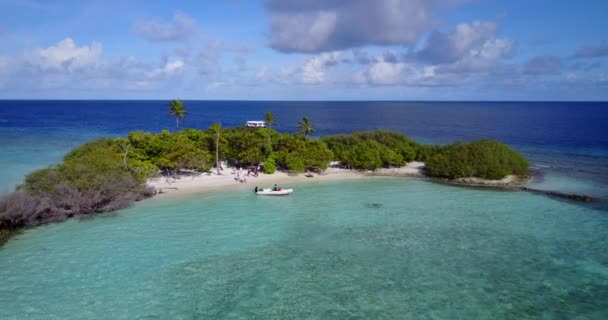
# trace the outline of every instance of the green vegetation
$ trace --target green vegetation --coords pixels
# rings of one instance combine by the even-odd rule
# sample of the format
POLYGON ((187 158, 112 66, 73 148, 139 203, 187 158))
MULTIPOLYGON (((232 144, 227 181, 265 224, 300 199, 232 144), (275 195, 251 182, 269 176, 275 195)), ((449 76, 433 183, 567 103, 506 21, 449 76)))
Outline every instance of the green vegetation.
POLYGON ((467 143, 457 143, 443 147, 430 157, 426 163, 426 173, 431 176, 453 179, 465 177, 477 177, 487 179, 500 179, 510 174, 521 175, 526 174, 529 167, 529 163, 524 157, 508 146, 499 142, 485 139, 467 143))
MULTIPOLYGON (((443 146, 427 146, 416 143, 400 133, 385 131, 357 132, 352 134, 327 136, 320 139, 308 139, 308 135, 314 131, 308 118, 304 117, 298 124, 301 130, 296 134, 280 133, 270 128, 252 128, 246 127, 224 128, 217 122, 205 130, 188 129, 172 133, 166 130, 155 134, 139 131, 130 132, 126 138, 95 140, 74 149, 64 156, 62 163, 29 174, 22 185, 15 192, 0 197, 0 229, 5 239, 14 230, 43 223, 62 220, 77 215, 87 215, 115 210, 152 195, 154 191, 144 185, 147 179, 158 175, 173 176, 210 172, 215 164, 220 175, 220 161, 226 161, 233 166, 262 165, 264 173, 271 174, 278 170, 300 173, 309 170, 325 170, 332 160, 340 161, 346 168, 372 170, 385 167, 398 167, 415 160, 426 162, 426 175, 443 178, 478 177, 488 179, 499 179, 510 174, 526 174, 529 164, 522 156, 504 144, 489 140, 481 140, 470 143, 459 143, 443 146)), ((181 101, 175 100, 169 106, 178 124, 185 114, 181 101)), ((275 121, 269 112, 265 117, 270 126, 275 121)))
POLYGON ((65 156, 61 164, 33 172, 27 176, 24 183, 13 193, 0 197, 0 229, 13 229, 55 221, 60 221, 76 215, 88 215, 100 212, 111 211, 125 207, 134 201, 140 200, 153 194, 153 190, 146 187, 143 183, 148 175, 140 170, 134 170, 133 163, 129 160, 126 167, 124 160, 124 139, 99 139, 81 146, 74 149, 65 156))
POLYGON ((284 134, 279 137, 274 146, 276 163, 281 168, 294 172, 303 172, 308 169, 315 168, 326 169, 333 158, 333 154, 326 144, 322 140, 302 139, 301 136, 295 136, 284 134))
POLYGON ((467 177, 476 177, 486 179, 500 179, 510 174, 521 175, 527 173, 529 166, 528 161, 521 155, 506 145, 495 141, 484 139, 468 143, 456 143, 443 146, 429 146, 419 144, 396 132, 378 131, 371 132, 359 132, 348 135, 337 135, 324 137, 320 140, 325 142, 334 154, 334 158, 349 168, 371 170, 375 170, 379 168, 397 167, 414 160, 425 162, 425 172, 428 176, 452 179, 467 177))
POLYGON ((371 132, 358 132, 348 135, 341 135, 327 136, 320 139, 325 142, 333 152, 335 156, 335 160, 342 162, 347 168, 357 169, 374 170, 384 167, 395 167, 402 166, 407 162, 419 160, 423 153, 426 147, 418 144, 399 133, 386 131, 375 131, 371 132))
POLYGON ((301 130, 297 133, 303 134, 306 139, 310 133, 314 132, 314 128, 312 127, 308 117, 303 117, 303 119, 302 120, 298 122, 298 128, 301 130))
POLYGON ((272 126, 276 124, 276 121, 273 116, 271 112, 269 110, 265 115, 265 122, 268 127, 268 128, 272 128, 272 126))
POLYGON ((167 107, 169 108, 169 114, 170 118, 171 116, 176 118, 176 130, 179 130, 179 120, 185 120, 185 115, 189 113, 186 111, 182 100, 172 100, 167 107))

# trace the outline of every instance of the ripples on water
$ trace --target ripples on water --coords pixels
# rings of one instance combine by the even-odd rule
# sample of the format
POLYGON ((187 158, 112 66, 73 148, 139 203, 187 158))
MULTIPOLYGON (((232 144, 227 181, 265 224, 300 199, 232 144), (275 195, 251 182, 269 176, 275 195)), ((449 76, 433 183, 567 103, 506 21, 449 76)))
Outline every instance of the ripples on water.
POLYGON ((190 319, 351 318, 374 319, 396 318, 533 319, 605 319, 608 315, 608 218, 603 212, 523 192, 482 191, 439 185, 412 179, 374 179, 355 182, 298 185, 294 196, 286 198, 259 198, 250 193, 234 192, 221 195, 145 202, 118 215, 52 225, 29 231, 0 250, 0 306, 0 319, 77 319, 90 318, 133 319, 190 319))

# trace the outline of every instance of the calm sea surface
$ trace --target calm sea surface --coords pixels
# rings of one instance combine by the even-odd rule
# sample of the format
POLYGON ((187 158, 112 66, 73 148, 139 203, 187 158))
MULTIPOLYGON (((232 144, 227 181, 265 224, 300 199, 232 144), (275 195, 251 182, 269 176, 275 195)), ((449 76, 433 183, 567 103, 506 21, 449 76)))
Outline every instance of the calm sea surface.
MULTIPOLYGON (((117 213, 101 217, 46 226, 25 232, 0 249, 0 319, 282 319, 286 318, 437 319, 608 319, 608 228, 608 103, 376 102, 230 102, 186 101, 189 116, 183 126, 202 129, 219 120, 225 126, 241 125, 247 120, 261 119, 268 110, 278 119, 278 131, 295 132, 298 119, 308 115, 318 135, 352 132, 356 130, 387 129, 399 131, 419 141, 436 144, 490 137, 508 143, 526 155, 541 174, 532 184, 538 188, 594 195, 602 200, 599 205, 585 206, 524 192, 489 191, 439 185, 414 179, 369 179, 347 184, 335 183, 297 185, 293 197, 277 199, 260 198, 239 191, 171 200, 153 199, 117 213)), ((0 101, 0 190, 12 190, 28 171, 56 163, 68 149, 96 137, 125 135, 128 131, 174 129, 174 121, 166 116, 166 101, 0 101)))

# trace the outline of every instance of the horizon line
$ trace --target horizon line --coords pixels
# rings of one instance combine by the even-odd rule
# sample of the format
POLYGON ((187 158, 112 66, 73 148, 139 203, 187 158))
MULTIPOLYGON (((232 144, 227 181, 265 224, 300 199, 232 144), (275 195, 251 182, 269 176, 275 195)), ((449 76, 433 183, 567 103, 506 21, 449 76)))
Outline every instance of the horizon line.
POLYGON ((158 98, 154 99, 138 98, 0 98, 0 101, 167 101, 176 100, 200 102, 390 102, 423 103, 431 103, 436 102, 440 103, 461 102, 471 102, 516 103, 536 103, 559 102, 584 103, 607 103, 608 100, 474 100, 402 100, 389 99, 385 100, 350 100, 346 99, 342 100, 337 99, 319 100, 290 100, 270 99, 266 100, 262 99, 190 99, 172 98, 166 99, 158 98))

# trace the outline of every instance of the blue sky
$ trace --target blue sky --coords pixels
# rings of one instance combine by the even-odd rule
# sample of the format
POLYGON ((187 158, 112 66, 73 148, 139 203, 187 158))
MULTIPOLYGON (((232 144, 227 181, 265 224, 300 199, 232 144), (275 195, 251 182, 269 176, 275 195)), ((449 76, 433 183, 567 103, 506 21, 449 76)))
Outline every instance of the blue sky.
POLYGON ((172 99, 337 100, 608 100, 608 0, 575 1, 411 0, 323 0, 125 1, 85 1, 0 0, 0 98, 123 99, 172 99))

